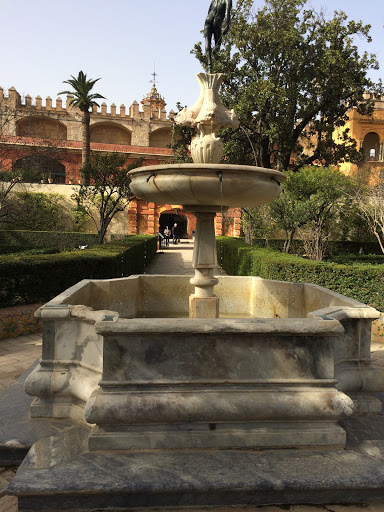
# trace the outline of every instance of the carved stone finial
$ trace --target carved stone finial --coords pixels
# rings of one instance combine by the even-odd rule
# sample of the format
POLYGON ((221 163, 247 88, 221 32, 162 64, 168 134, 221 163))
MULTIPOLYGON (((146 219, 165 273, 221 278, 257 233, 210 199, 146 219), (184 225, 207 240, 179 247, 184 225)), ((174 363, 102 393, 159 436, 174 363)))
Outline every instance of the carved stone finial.
POLYGON ((224 74, 214 74, 200 73, 196 76, 201 88, 199 99, 192 107, 186 107, 178 113, 175 121, 177 125, 196 127, 200 134, 193 138, 191 145, 191 152, 194 163, 219 163, 222 157, 223 151, 223 143, 216 135, 221 128, 236 128, 240 125, 238 119, 234 111, 226 108, 219 95, 219 89, 223 79, 224 74))

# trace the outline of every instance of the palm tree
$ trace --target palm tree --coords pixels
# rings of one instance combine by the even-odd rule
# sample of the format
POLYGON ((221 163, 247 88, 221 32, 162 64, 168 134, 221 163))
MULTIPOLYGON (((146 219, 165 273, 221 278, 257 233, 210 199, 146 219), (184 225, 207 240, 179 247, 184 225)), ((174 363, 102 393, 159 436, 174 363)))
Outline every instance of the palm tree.
POLYGON ((81 71, 80 71, 77 78, 71 75, 70 79, 62 82, 72 86, 73 90, 71 91, 63 91, 57 94, 68 94, 73 96, 68 103, 78 108, 83 113, 82 124, 82 168, 86 183, 87 185, 87 169, 90 159, 90 109, 94 106, 99 106, 95 100, 100 99, 106 99, 102 95, 95 93, 90 93, 95 84, 101 78, 95 79, 87 79, 87 75, 81 71))

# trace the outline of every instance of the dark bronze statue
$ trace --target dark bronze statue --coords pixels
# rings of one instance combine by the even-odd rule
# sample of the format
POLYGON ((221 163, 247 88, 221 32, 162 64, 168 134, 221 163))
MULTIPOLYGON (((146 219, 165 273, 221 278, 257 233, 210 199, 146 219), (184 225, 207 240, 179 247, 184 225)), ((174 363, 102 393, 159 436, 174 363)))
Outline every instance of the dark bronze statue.
POLYGON ((205 23, 204 30, 206 49, 206 55, 208 59, 208 72, 212 74, 212 57, 216 58, 221 46, 222 37, 228 32, 230 24, 230 15, 232 7, 232 0, 212 0, 205 23), (215 45, 212 50, 211 42, 213 36, 214 38, 215 45))

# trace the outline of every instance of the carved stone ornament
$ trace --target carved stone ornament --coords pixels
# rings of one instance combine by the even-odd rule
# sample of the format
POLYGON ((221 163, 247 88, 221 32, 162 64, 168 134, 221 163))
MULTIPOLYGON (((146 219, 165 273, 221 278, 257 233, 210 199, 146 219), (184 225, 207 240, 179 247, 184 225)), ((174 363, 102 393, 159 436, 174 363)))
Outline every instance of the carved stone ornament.
POLYGON ((240 125, 238 119, 234 111, 227 109, 220 99, 219 90, 224 75, 220 73, 214 74, 200 73, 196 76, 201 88, 199 99, 192 107, 185 107, 180 111, 175 120, 178 125, 196 127, 199 133, 193 139, 191 145, 191 152, 194 163, 219 163, 222 157, 223 151, 223 143, 217 136, 217 132, 223 128, 236 128, 240 125))

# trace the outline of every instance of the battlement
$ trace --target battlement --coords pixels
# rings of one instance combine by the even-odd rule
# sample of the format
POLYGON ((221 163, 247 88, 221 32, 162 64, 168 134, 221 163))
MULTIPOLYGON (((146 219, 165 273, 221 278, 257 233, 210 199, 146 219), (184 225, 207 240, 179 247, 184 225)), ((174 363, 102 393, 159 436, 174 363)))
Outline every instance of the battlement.
MULTIPOLYGON (((13 86, 8 89, 7 94, 0 86, 0 104, 6 105, 10 109, 24 111, 23 114, 26 115, 28 110, 32 113, 40 112, 51 113, 56 113, 62 116, 80 113, 79 109, 70 105, 70 101, 73 96, 67 94, 64 106, 62 98, 57 97, 54 103, 49 95, 45 100, 45 104, 43 104, 43 99, 38 94, 34 99, 28 94, 23 98, 13 86)), ((111 119, 158 120, 162 121, 173 120, 175 114, 173 110, 169 111, 168 118, 166 108, 158 108, 151 106, 149 102, 144 103, 142 112, 138 102, 135 100, 127 110, 123 103, 119 108, 113 103, 108 107, 104 101, 99 107, 93 107, 91 113, 91 117, 111 119)))
POLYGON ((374 100, 375 104, 375 110, 383 110, 384 108, 384 97, 380 95, 372 94, 374 93, 365 92, 364 94, 364 98, 366 99, 370 99, 374 100))

